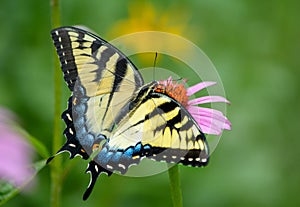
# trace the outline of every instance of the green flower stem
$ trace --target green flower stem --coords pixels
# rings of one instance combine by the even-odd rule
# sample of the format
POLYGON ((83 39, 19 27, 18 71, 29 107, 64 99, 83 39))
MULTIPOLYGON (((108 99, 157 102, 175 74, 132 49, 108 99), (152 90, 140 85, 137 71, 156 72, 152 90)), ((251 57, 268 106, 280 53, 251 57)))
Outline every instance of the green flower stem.
POLYGON ((180 185, 179 170, 178 165, 174 165, 174 166, 169 165, 168 167, 169 167, 168 171, 170 182, 171 194, 173 203, 173 207, 182 207, 182 194, 180 185))
MULTIPOLYGON (((54 63, 54 117, 53 140, 53 153, 56 153, 62 145, 61 128, 61 121, 60 116, 62 88, 61 79, 61 73, 58 59, 55 58, 54 63)), ((62 159, 60 155, 53 160, 51 164, 51 207, 59 207, 60 205, 61 186, 62 180, 62 159)), ((51 18, 52 28, 60 27, 60 17, 59 4, 59 0, 50 0, 51 6, 51 18)), ((56 58, 56 53, 54 50, 54 56, 56 58)))

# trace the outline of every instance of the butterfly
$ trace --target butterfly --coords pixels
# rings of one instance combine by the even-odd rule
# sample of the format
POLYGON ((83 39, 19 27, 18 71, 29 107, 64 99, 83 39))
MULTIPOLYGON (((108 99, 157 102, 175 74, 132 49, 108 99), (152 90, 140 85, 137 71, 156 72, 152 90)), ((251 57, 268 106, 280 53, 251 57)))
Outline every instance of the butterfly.
POLYGON ((89 197, 99 175, 104 172, 109 176, 116 171, 125 174, 130 166, 139 163, 143 157, 169 163, 178 163, 189 166, 197 167, 207 165, 209 158, 209 148, 205 136, 196 122, 187 110, 176 100, 170 96, 163 90, 158 81, 153 81, 145 84, 140 73, 133 63, 122 52, 106 41, 86 30, 75 27, 61 27, 51 31, 52 38, 58 55, 65 80, 72 94, 68 101, 68 107, 61 115, 67 127, 64 131, 67 141, 56 154, 66 151, 70 153, 70 159, 80 155, 85 160, 90 159, 86 172, 90 173, 90 182, 83 196, 84 201, 89 197))

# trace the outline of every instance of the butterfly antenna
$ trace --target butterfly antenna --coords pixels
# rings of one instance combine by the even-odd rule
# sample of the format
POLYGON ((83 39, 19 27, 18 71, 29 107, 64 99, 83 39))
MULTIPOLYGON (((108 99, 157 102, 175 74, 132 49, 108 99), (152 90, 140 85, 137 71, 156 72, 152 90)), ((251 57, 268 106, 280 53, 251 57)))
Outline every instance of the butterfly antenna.
POLYGON ((153 80, 155 80, 155 70, 157 58, 157 53, 156 51, 155 55, 153 67, 153 80))
POLYGON ((181 76, 180 78, 175 79, 176 82, 184 80, 181 76))

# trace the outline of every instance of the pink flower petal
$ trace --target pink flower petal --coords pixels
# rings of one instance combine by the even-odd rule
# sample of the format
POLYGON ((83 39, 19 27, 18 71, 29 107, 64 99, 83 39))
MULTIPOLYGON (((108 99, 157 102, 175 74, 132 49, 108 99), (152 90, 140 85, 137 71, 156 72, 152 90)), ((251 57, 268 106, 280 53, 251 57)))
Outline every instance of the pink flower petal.
POLYGON ((23 185, 25 181, 26 181, 32 176, 33 172, 29 167, 31 164, 32 153, 32 149, 26 141, 14 128, 14 123, 11 116, 7 113, 3 113, 3 109, 0 108, 0 179, 2 179, 12 183, 13 185, 18 186, 23 185))
MULTIPOLYGON (((213 134, 217 135, 221 134, 223 130, 231 130, 231 124, 229 120, 224 116, 222 112, 214 109, 201 107, 197 106, 200 104, 219 102, 230 104, 230 103, 225 97, 219 96, 202 96, 204 97, 197 98, 187 101, 186 108, 194 119, 198 124, 203 133, 209 134, 213 134)), ((199 91, 208 87, 216 84, 216 82, 211 82, 202 82, 188 88, 185 93, 188 99, 192 95, 199 91)), ((172 87, 175 89, 177 86, 177 82, 171 79, 173 78, 169 76, 168 80, 160 81, 160 83, 168 87, 172 87)))
POLYGON ((209 117, 205 116, 195 115, 194 117, 198 120, 200 120, 200 122, 204 121, 210 125, 211 125, 217 128, 223 129, 227 129, 229 128, 230 130, 230 124, 225 122, 226 121, 223 121, 216 119, 213 117, 209 117))
POLYGON ((208 134, 220 135, 222 131, 223 130, 219 127, 215 125, 212 125, 211 122, 204 119, 196 119, 198 124, 199 124, 200 128, 203 132, 203 133, 208 134))
POLYGON ((213 117, 222 121, 223 120, 227 120, 227 119, 223 114, 223 113, 217 110, 209 108, 202 107, 196 106, 188 106, 187 108, 190 113, 193 114, 197 114, 209 117, 213 116, 213 117))
POLYGON ((209 134, 215 134, 219 135, 222 131, 223 129, 230 130, 231 128, 231 124, 227 118, 220 111, 208 108, 199 107, 195 106, 189 106, 188 109, 191 114, 196 121, 199 125, 203 132, 209 134))
POLYGON ((204 123, 204 122, 208 124, 207 126, 210 126, 215 128, 219 128, 221 130, 226 128, 226 129, 230 128, 230 125, 223 120, 222 121, 214 118, 214 117, 203 116, 202 114, 202 116, 197 114, 193 114, 193 116, 200 124, 204 123))
POLYGON ((187 96, 190 96, 195 93, 203 89, 216 84, 216 82, 201 82, 197 84, 188 88, 187 91, 187 96))
POLYGON ((214 109, 201 107, 195 106, 190 106, 189 105, 188 110, 191 114, 201 115, 199 116, 213 117, 213 118, 226 123, 230 126, 231 126, 231 124, 229 120, 224 116, 222 112, 219 111, 214 109))
POLYGON ((213 119, 209 117, 195 117, 201 129, 205 128, 203 132, 207 134, 213 134, 220 135, 224 127, 223 128, 224 123, 215 123, 217 122, 213 119))
POLYGON ((190 100, 189 102, 188 100, 188 105, 194 105, 207 103, 218 102, 224 102, 228 104, 230 104, 230 103, 226 98, 219 96, 205 96, 203 97, 202 97, 190 100))
POLYGON ((203 133, 207 134, 220 135, 221 133, 222 132, 217 129, 214 129, 208 126, 206 126, 202 124, 201 126, 200 124, 200 128, 203 133))

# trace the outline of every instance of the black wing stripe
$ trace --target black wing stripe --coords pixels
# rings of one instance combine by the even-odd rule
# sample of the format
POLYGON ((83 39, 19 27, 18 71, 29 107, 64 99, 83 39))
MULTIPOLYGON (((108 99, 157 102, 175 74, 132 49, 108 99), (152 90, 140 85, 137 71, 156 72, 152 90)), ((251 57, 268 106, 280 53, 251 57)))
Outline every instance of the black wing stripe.
POLYGON ((67 31, 63 30, 57 30, 51 32, 52 38, 58 54, 59 56, 60 61, 62 70, 64 74, 64 78, 70 90, 73 91, 74 87, 76 81, 78 76, 77 67, 75 63, 75 59, 71 51, 72 47, 71 45, 71 41, 67 31))
MULTIPOLYGON (((96 46, 94 46, 94 50, 93 48, 92 51, 95 50, 91 55, 96 59, 95 63, 98 67, 98 70, 101 71, 101 69, 106 69, 106 64, 113 55, 117 53, 111 48, 106 48, 105 50, 100 53, 100 51, 98 49, 101 47, 100 43, 94 43, 97 41, 95 41, 92 43, 92 48, 93 46, 93 45, 97 45, 97 47, 96 46), (101 56, 99 60, 97 57, 96 57, 98 54, 99 52, 101 56), (96 48, 98 47, 97 51, 96 48)), ((96 74, 96 78, 95 78, 94 82, 99 82, 102 78, 102 76, 103 74, 99 72, 99 73, 96 74)))
MULTIPOLYGON (((111 109, 110 104, 111 106, 111 102, 116 91, 120 85, 123 80, 128 68, 127 67, 127 63, 126 59, 120 59, 120 57, 119 57, 116 64, 115 69, 115 77, 114 82, 112 86, 112 90, 110 94, 109 99, 107 103, 106 109, 102 119, 105 120, 108 110, 111 109)), ((107 59, 106 63, 108 61, 107 59)))
MULTIPOLYGON (((175 101, 169 101, 171 102, 166 102, 160 105, 159 105, 151 111, 145 113, 145 115, 144 119, 139 120, 135 120, 136 122, 131 124, 128 128, 124 129, 125 130, 119 134, 121 134, 130 129, 131 128, 138 126, 139 124, 143 124, 145 121, 150 120, 154 117, 163 113, 167 113, 172 111, 179 106, 178 105, 175 101)), ((156 130, 154 131, 158 131, 166 127, 167 126, 171 126, 169 127, 173 128, 174 124, 181 122, 182 116, 179 110, 176 116, 175 115, 172 119, 166 120, 166 125, 157 126, 156 130)), ((146 96, 146 98, 142 99, 142 103, 140 104, 143 104, 148 101, 154 98, 159 98, 162 96, 159 94, 151 94, 151 96, 146 96)), ((139 96, 144 96, 144 94, 140 93, 139 96)), ((149 91, 143 91, 146 93, 149 91)), ((140 99, 138 96, 136 99, 140 99)))

